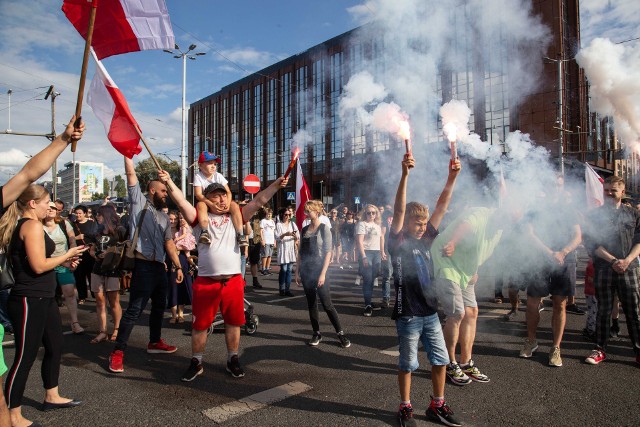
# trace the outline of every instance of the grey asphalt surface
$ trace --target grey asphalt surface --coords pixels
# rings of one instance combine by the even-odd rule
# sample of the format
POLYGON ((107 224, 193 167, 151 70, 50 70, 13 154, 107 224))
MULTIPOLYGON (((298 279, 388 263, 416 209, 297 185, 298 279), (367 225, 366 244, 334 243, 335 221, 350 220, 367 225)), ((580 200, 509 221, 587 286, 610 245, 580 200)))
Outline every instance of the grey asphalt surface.
MULTIPOLYGON (((326 316, 321 309, 322 342, 316 349, 305 345, 311 334, 305 299, 301 289, 292 284, 293 298, 280 298, 277 291, 277 274, 259 278, 265 289, 247 288, 246 296, 254 305, 261 322, 253 336, 242 334, 240 360, 246 372, 245 378, 234 379, 225 371, 226 353, 223 333, 215 333, 210 337, 204 359, 204 373, 188 384, 179 380, 190 361, 190 338, 187 325, 169 325, 169 312, 162 337, 179 349, 172 355, 150 355, 145 352, 148 336, 146 312, 133 332, 125 356, 125 373, 112 375, 107 368, 112 343, 89 344, 96 331, 94 301, 80 306, 80 319, 87 332, 80 335, 66 335, 60 380, 61 395, 84 400, 83 406, 44 413, 40 409, 43 393, 39 372, 42 350, 31 372, 23 403, 24 416, 45 426, 214 426, 214 422, 202 414, 203 410, 221 405, 294 381, 299 381, 312 387, 309 391, 224 422, 223 426, 373 426, 396 425, 395 415, 399 401, 396 376, 396 357, 382 353, 396 344, 395 326, 389 317, 389 311, 375 311, 372 318, 362 317, 362 289, 355 285, 355 269, 339 269, 332 265, 330 272, 333 299, 352 345, 349 349, 341 348, 326 316)), ((480 314, 474 356, 477 366, 492 379, 488 384, 475 383, 462 387, 446 384, 446 398, 457 417, 469 426, 517 426, 531 425, 564 426, 640 425, 638 394, 640 390, 640 369, 635 364, 624 321, 621 314, 622 337, 610 343, 609 359, 597 367, 582 363, 592 347, 581 335, 586 317, 569 314, 562 348, 563 368, 547 367, 550 338, 550 309, 543 312, 538 337, 540 348, 532 359, 517 358, 525 334, 524 311, 511 323, 500 319, 508 310, 508 305, 484 301, 479 302, 480 314)), ((428 364, 421 353, 421 368, 413 375, 412 400, 418 425, 431 425, 424 416, 431 392, 428 364)), ((5 360, 10 367, 14 355, 13 346, 4 346, 5 360)), ((69 330, 67 310, 62 308, 65 330, 69 330)), ((578 302, 585 306, 580 284, 578 302)), ((375 288, 374 299, 379 300, 381 288, 375 288)))

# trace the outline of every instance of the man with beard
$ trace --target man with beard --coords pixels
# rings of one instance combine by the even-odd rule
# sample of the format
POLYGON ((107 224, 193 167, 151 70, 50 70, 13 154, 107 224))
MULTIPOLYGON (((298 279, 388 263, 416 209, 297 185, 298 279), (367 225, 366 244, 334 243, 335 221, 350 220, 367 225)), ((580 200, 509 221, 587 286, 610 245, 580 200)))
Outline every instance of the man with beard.
POLYGON ((605 351, 611 328, 610 321, 614 298, 617 294, 626 318, 629 335, 637 364, 640 364, 639 273, 638 257, 640 253, 640 211, 622 203, 625 193, 625 182, 621 177, 611 176, 604 181, 604 205, 592 210, 587 219, 587 229, 585 237, 585 245, 592 255, 595 271, 595 292, 598 303, 596 319, 596 346, 585 360, 587 364, 596 365, 607 359, 605 351))
POLYGON ((147 185, 148 194, 146 199, 142 193, 132 159, 125 157, 125 171, 127 178, 129 201, 130 229, 133 235, 137 227, 139 235, 135 250, 136 260, 132 276, 130 290, 130 302, 121 320, 115 347, 109 358, 109 371, 116 373, 124 372, 123 359, 129 337, 136 322, 145 308, 149 299, 151 299, 151 310, 149 318, 149 343, 147 347, 147 353, 174 353, 178 348, 167 344, 161 339, 161 333, 164 311, 166 307, 168 287, 167 275, 165 269, 165 254, 168 254, 177 272, 177 283, 183 282, 183 274, 172 234, 168 215, 160 210, 166 206, 167 186, 158 180, 153 180, 147 185))

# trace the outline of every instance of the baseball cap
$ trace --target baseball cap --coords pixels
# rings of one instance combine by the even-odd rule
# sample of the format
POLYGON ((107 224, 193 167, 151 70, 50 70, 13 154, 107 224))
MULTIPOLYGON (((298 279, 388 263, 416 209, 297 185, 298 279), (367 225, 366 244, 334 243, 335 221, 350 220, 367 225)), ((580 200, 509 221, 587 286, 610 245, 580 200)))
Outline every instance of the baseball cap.
POLYGON ((220 158, 212 153, 205 151, 200 154, 198 161, 198 163, 202 163, 210 161, 216 161, 219 165, 221 162, 220 158))
POLYGON ((227 191, 224 185, 219 183, 212 183, 206 187, 203 193, 205 197, 209 194, 216 191, 220 191, 226 193, 227 191))

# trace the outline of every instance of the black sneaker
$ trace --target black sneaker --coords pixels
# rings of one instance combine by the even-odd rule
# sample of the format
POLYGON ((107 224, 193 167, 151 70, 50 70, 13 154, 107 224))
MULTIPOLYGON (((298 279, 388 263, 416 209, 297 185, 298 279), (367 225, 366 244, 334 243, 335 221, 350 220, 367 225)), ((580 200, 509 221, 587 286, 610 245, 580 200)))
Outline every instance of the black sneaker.
POLYGON ((412 427, 416 426, 415 418, 414 420, 413 415, 413 408, 409 405, 407 406, 401 405, 397 414, 399 425, 402 427, 412 427))
POLYGON ((363 315, 366 317, 371 317, 372 315, 373 309, 371 305, 367 305, 364 310, 363 315))
POLYGON ((341 347, 343 348, 347 348, 351 346, 351 342, 350 341, 344 334, 345 333, 342 333, 338 334, 338 339, 339 337, 341 347))
POLYGON ((380 303, 380 308, 384 309, 388 308, 390 304, 388 299, 383 299, 381 305, 380 303))
POLYGON ((199 237, 198 242, 202 244, 211 244, 211 239, 207 229, 203 229, 200 234, 199 237))
POLYGON ((280 290, 279 292, 279 296, 283 297, 285 296, 285 292, 284 290, 280 290))
POLYGON ((316 346, 321 342, 322 338, 321 334, 317 333, 314 333, 311 339, 307 344, 310 346, 316 346))
POLYGON ((262 289, 263 287, 259 282, 258 280, 254 280, 252 286, 254 287, 252 288, 258 289, 262 289))
POLYGON ((237 355, 233 355, 235 356, 232 356, 231 360, 227 362, 227 366, 226 369, 234 378, 240 378, 245 376, 244 372, 240 366, 239 361, 239 359, 237 355))
POLYGON ((610 337, 613 338, 617 338, 620 332, 620 328, 618 319, 612 319, 612 324, 610 330, 610 337))
POLYGON ((569 313, 579 315, 584 315, 585 313, 585 311, 583 310, 575 304, 568 304, 566 307, 566 312, 569 313))
POLYGON ((289 297, 293 297, 295 295, 290 291, 285 291, 285 296, 289 297))
POLYGON ((440 407, 435 407, 433 400, 426 412, 426 415, 429 420, 443 424, 449 426, 457 427, 462 425, 462 423, 456 420, 453 416, 454 414, 446 402, 440 407))
POLYGON ((181 380, 185 382, 189 382, 195 379, 195 378, 203 373, 203 368, 201 363, 196 358, 192 358, 190 365, 183 375, 181 380))
POLYGON ((503 316, 503 320, 505 321, 509 321, 514 320, 517 316, 517 310, 513 309, 503 316))

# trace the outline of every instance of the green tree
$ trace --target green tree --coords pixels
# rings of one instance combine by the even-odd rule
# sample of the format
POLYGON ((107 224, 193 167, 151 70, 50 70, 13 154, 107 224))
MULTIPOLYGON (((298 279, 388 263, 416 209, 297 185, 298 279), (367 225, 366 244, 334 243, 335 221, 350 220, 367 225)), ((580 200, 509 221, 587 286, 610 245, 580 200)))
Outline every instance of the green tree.
POLYGON ((126 197, 127 195, 127 191, 126 184, 122 176, 118 175, 114 177, 115 181, 116 181, 114 189, 117 195, 117 197, 126 197))
POLYGON ((92 201, 103 200, 107 197, 106 193, 93 193, 91 197, 91 199, 92 201))
POLYGON ((104 177, 103 182, 103 194, 109 195, 110 193, 110 183, 108 179, 104 177))
MULTIPOLYGON (((135 167, 135 169, 141 188, 145 191, 147 184, 152 180, 157 178, 157 169, 151 158, 149 158, 139 162, 135 167)), ((173 181, 180 187, 180 164, 176 161, 167 161, 157 157, 158 162, 163 170, 168 171, 173 181)))

